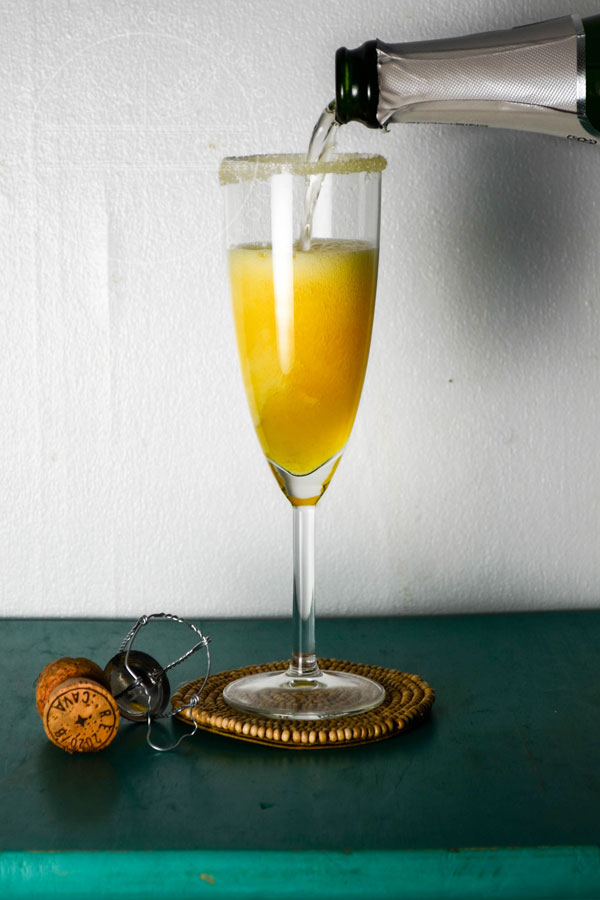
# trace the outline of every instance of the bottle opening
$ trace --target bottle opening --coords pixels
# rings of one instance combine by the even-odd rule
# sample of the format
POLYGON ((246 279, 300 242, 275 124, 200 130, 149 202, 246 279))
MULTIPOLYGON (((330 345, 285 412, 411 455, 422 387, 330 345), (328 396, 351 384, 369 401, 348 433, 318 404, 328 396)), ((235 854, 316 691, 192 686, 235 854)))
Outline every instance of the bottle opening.
POLYGON ((373 39, 353 50, 342 47, 336 53, 336 119, 341 125, 352 121, 358 121, 372 128, 381 128, 377 115, 379 95, 377 60, 377 42, 373 39))

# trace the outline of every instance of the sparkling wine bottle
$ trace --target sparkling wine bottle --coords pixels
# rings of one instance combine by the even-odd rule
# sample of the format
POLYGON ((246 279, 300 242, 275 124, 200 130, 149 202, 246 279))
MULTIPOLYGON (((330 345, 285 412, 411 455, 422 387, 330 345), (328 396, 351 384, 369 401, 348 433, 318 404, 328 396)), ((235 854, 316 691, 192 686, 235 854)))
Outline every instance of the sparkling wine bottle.
POLYGON ((341 47, 336 53, 336 119, 341 124, 356 120, 372 128, 385 128, 393 122, 447 123, 507 128, 556 135, 582 143, 597 144, 600 140, 600 16, 583 19, 573 15, 511 29, 440 40, 395 44, 372 40, 353 50, 341 47))

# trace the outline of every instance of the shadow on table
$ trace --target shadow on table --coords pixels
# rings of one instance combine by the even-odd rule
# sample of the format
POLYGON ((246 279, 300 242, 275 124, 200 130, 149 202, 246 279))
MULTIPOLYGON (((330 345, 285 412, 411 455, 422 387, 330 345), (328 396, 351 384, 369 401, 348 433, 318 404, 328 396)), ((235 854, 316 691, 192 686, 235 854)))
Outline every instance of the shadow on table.
POLYGON ((84 822, 91 822, 103 819, 111 813, 117 800, 119 777, 111 754, 107 751, 91 754, 68 754, 48 742, 40 747, 39 768, 40 790, 55 816, 63 821, 69 821, 79 826, 84 822))

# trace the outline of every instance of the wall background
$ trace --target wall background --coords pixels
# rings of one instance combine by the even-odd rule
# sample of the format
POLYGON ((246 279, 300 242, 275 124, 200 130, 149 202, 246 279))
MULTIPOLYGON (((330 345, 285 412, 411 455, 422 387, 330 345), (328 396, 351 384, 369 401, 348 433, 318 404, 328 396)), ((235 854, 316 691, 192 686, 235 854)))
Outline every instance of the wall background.
MULTIPOLYGON (((319 112, 333 98, 333 52, 376 36, 391 41, 431 38, 511 26, 564 14, 600 12, 593 2, 509 0, 381 0, 377 3, 273 0, 149 0, 0 0, 0 597, 3 616, 132 616, 164 609, 192 617, 290 614, 292 515, 264 462, 250 425, 235 355, 223 245, 222 204, 216 173, 222 155, 303 150, 319 112)), ((356 125, 341 130, 339 148, 384 153, 389 160, 384 182, 380 284, 372 353, 362 404, 349 449, 317 514, 319 614, 420 613, 595 606, 600 602, 599 508, 600 336, 600 149, 535 135, 444 126, 397 126, 386 136, 356 125)))

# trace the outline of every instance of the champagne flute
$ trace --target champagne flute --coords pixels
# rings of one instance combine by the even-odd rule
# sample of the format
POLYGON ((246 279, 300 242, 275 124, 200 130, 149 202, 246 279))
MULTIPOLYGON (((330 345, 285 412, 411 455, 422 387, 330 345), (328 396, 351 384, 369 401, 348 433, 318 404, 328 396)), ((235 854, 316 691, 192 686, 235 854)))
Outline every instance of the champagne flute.
POLYGON ((381 174, 386 161, 382 157, 343 153, 315 163, 300 155, 228 157, 221 164, 220 179, 225 191, 229 274, 239 358, 248 403, 258 439, 277 482, 293 507, 293 652, 287 669, 249 675, 227 684, 223 695, 230 707, 272 718, 309 720, 349 715, 372 709, 384 700, 385 691, 378 683, 354 673, 321 670, 316 656, 314 588, 315 558, 315 507, 335 472, 350 435, 361 394, 368 356, 374 309, 378 260, 381 174), (312 194, 309 211, 305 198, 312 194))

